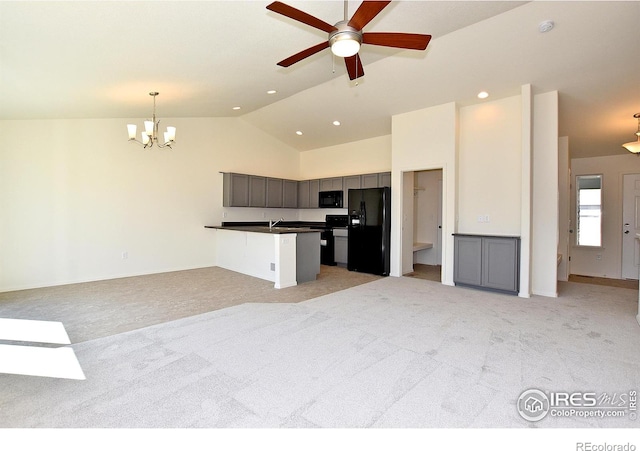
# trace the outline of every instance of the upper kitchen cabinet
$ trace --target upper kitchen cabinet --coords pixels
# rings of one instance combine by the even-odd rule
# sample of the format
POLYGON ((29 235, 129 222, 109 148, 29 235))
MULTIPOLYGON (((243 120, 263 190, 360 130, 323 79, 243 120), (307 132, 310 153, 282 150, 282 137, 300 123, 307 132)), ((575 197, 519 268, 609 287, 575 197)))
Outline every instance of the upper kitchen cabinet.
POLYGON ((261 176, 249 176, 249 207, 266 207, 266 178, 261 176))
POLYGON ((343 190, 343 177, 335 177, 333 178, 320 179, 320 191, 338 191, 343 190))
POLYGON ((320 180, 316 179, 309 181, 309 208, 318 208, 319 206, 320 180))
POLYGON ((305 209, 310 208, 309 197, 309 187, 311 181, 307 180, 297 182, 298 198, 298 205, 297 203, 298 208, 303 208, 305 209))
POLYGON ((293 180, 283 180, 283 208, 298 208, 298 182, 293 180))
POLYGON ((378 187, 391 187, 391 172, 387 172, 383 173, 379 173, 378 176, 378 187))
POLYGON ((279 208, 283 207, 283 180, 274 178, 267 178, 266 181, 267 188, 266 193, 266 207, 273 208, 279 208))
POLYGON ((378 172, 373 174, 365 174, 361 176, 360 175, 361 183, 361 188, 378 188, 379 186, 379 176, 378 172))
POLYGON ((223 207, 249 207, 249 176, 244 174, 228 173, 223 173, 223 207))
POLYGON ((308 209, 309 208, 318 208, 318 202, 319 184, 320 180, 316 179, 314 180, 306 180, 297 182, 298 196, 297 200, 297 204, 298 208, 308 209))
POLYGON ((343 184, 344 198, 348 200, 348 189, 361 189, 361 175, 356 175, 354 176, 349 176, 343 177, 343 184))

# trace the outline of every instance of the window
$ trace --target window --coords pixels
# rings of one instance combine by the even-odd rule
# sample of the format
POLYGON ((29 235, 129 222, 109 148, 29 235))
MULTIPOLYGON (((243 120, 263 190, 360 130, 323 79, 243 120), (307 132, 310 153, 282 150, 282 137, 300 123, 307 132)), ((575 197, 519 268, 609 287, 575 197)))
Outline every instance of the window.
POLYGON ((577 223, 577 244, 580 246, 601 246, 602 192, 602 175, 585 175, 576 177, 577 223))

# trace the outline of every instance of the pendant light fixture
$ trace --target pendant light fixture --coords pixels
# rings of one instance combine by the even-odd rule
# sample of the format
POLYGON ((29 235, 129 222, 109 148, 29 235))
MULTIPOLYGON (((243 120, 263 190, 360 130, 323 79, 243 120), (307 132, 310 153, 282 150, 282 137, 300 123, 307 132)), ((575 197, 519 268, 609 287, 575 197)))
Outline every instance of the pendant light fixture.
POLYGON ((167 147, 172 148, 171 146, 175 141, 176 128, 168 125, 166 133, 164 132, 162 141, 158 141, 158 129, 160 120, 156 120, 155 108, 156 110, 156 97, 160 93, 156 92, 150 92, 149 95, 153 97, 153 107, 152 120, 148 120, 144 121, 144 129, 141 133, 141 140, 136 140, 136 130, 137 128, 135 124, 129 124, 127 125, 129 140, 141 144, 145 148, 150 148, 155 144, 161 148, 167 147))
POLYGON ((629 151, 636 154, 640 153, 640 113, 636 113, 635 115, 634 113, 634 118, 638 119, 638 128, 636 132, 637 140, 635 141, 629 142, 622 145, 625 148, 629 151))

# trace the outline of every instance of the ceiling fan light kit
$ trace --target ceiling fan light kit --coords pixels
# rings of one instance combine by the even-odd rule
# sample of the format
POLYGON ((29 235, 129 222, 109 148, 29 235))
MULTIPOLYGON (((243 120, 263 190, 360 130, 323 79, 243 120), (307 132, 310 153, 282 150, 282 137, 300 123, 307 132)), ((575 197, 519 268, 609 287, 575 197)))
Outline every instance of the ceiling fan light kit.
POLYGON ((636 132, 637 140, 623 144, 622 146, 632 153, 639 154, 640 152, 640 113, 637 113, 632 116, 638 120, 638 128, 636 132))
POLYGON ((278 1, 274 2, 265 7, 269 10, 328 33, 327 40, 291 56, 277 63, 283 67, 288 67, 329 47, 333 54, 345 58, 345 63, 350 80, 356 79, 364 75, 361 59, 358 54, 362 44, 374 45, 399 48, 404 49, 425 50, 431 38, 430 35, 407 33, 388 33, 378 32, 366 33, 361 30, 392 1, 363 1, 349 21, 347 17, 347 1, 345 0, 345 16, 344 20, 332 25, 304 12, 278 1))
POLYGON ((347 21, 342 21, 335 25, 337 30, 330 33, 329 36, 329 44, 333 54, 339 57, 351 57, 358 53, 362 42, 362 33, 354 28, 349 26, 347 21))
POLYGON ((171 149, 171 145, 175 143, 176 127, 168 126, 166 132, 163 133, 164 142, 160 142, 158 139, 159 120, 156 120, 156 116, 155 112, 156 106, 156 97, 160 93, 153 91, 148 94, 153 97, 153 105, 152 120, 148 120, 144 121, 144 131, 141 132, 141 140, 136 139, 136 134, 137 126, 134 124, 127 124, 128 135, 130 142, 135 142, 141 145, 145 148, 150 148, 155 144, 160 148, 167 147, 171 149))

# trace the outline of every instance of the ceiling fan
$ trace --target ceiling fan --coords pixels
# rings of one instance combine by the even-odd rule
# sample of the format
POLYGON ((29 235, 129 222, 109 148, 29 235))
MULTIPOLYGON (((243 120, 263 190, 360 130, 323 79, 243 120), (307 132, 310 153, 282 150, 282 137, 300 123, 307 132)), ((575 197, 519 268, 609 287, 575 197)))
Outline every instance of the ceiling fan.
POLYGON ((425 50, 432 36, 430 35, 408 33, 362 32, 364 27, 392 1, 363 1, 350 19, 347 18, 347 0, 345 0, 345 18, 333 26, 309 14, 278 1, 268 4, 267 9, 326 32, 328 36, 327 41, 318 44, 291 56, 277 63, 280 67, 288 67, 329 47, 335 55, 344 58, 350 80, 356 79, 364 75, 361 59, 358 54, 361 44, 366 44, 416 50, 425 50))

